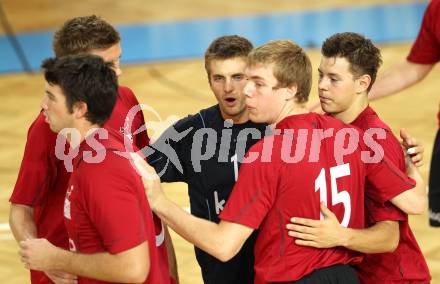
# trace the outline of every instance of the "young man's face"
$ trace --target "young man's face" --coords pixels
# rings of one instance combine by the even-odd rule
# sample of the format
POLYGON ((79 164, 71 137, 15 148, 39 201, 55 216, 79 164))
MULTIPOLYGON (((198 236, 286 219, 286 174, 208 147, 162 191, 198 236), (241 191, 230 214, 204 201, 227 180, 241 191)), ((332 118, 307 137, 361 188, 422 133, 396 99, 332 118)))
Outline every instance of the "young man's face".
POLYGON ((106 49, 98 49, 92 50, 88 53, 93 54, 99 56, 106 62, 110 62, 114 65, 112 67, 116 74, 116 76, 120 76, 122 73, 122 71, 120 67, 120 60, 122 51, 121 48, 120 43, 118 43, 106 49))
POLYGON ((278 82, 273 73, 273 65, 258 64, 258 65, 248 67, 246 70, 246 74, 248 78, 248 81, 244 89, 244 92, 246 96, 246 103, 248 110, 250 120, 257 123, 266 123, 270 124, 275 123, 279 116, 283 107, 286 103, 285 97, 277 93, 281 90, 276 88, 278 82))
POLYGON ((348 61, 344 58, 338 57, 327 57, 323 56, 318 70, 319 72, 318 90, 321 107, 326 113, 333 114, 337 114, 346 111, 354 103, 356 96, 356 81, 349 69, 350 65, 348 61))
POLYGON ((74 115, 69 112, 66 103, 66 98, 61 88, 57 85, 50 84, 46 81, 45 90, 45 95, 41 104, 45 118, 45 120, 49 125, 51 130, 56 133, 60 132, 64 128, 73 127, 74 115))
POLYGON ((210 72, 209 76, 210 80, 210 86, 218 102, 222 115, 224 119, 232 119, 234 123, 242 123, 248 120, 246 112, 245 97, 243 93, 243 89, 246 82, 246 77, 244 73, 246 66, 246 58, 242 57, 236 57, 234 58, 223 60, 217 59, 210 61, 210 72))

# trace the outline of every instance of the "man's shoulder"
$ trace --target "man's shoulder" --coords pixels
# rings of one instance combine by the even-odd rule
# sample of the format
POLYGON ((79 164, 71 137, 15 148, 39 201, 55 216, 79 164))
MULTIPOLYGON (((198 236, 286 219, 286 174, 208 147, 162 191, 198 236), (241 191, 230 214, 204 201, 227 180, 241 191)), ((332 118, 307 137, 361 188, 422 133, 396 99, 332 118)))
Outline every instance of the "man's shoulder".
POLYGON ((310 117, 310 122, 314 127, 315 128, 326 130, 327 129, 333 129, 336 131, 343 129, 352 129, 356 131, 361 131, 358 126, 347 124, 345 123, 340 120, 329 115, 313 114, 314 115, 310 117))
POLYGON ((203 109, 196 113, 188 116, 179 120, 173 125, 176 130, 180 132, 191 128, 194 130, 205 128, 215 128, 215 125, 223 123, 219 118, 219 111, 217 106, 213 106, 208 108, 203 109))
POLYGON ((138 105, 139 103, 137 98, 134 93, 129 87, 123 86, 119 86, 118 89, 118 97, 116 97, 126 104, 131 107, 131 106, 138 105))
POLYGON ((377 113, 372 110, 371 112, 363 116, 355 125, 355 126, 359 128, 364 132, 368 133, 366 132, 372 131, 376 132, 377 129, 381 129, 385 131, 386 137, 385 135, 385 139, 381 139, 377 141, 380 143, 380 142, 385 143, 383 142, 389 143, 392 145, 398 145, 400 149, 400 144, 399 142, 393 133, 389 125, 384 122, 379 116, 377 113))
POLYGON ((79 154, 83 155, 81 159, 76 161, 77 164, 73 174, 77 183, 83 185, 83 190, 88 191, 107 192, 122 189, 128 189, 134 182, 137 174, 134 166, 130 162, 128 153, 110 148, 106 148, 98 152, 98 156, 84 156, 84 152, 79 154))
POLYGON ((126 141, 123 135, 116 131, 110 128, 99 128, 97 132, 87 138, 83 147, 81 147, 80 156, 81 162, 82 164, 86 159, 93 162, 86 162, 88 169, 90 166, 99 170, 100 167, 108 167, 112 168, 119 167, 123 164, 128 163, 129 156, 128 152, 132 149, 124 147, 126 143, 131 144, 130 140, 126 141))
POLYGON ((391 131, 390 127, 387 125, 371 107, 367 107, 369 108, 367 109, 362 113, 358 123, 354 124, 359 127, 365 131, 370 128, 381 128, 387 131, 391 131))
POLYGON ((135 95, 134 94, 132 90, 128 87, 124 86, 119 86, 118 89, 118 94, 123 96, 127 96, 131 97, 135 95))

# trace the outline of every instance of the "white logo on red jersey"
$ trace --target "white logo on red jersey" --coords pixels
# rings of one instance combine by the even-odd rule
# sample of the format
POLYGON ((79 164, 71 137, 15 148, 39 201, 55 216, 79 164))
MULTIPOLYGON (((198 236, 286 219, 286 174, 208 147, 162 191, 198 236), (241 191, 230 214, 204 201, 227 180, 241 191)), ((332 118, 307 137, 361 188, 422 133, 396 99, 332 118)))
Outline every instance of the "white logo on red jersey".
POLYGON ((73 189, 74 191, 74 187, 72 184, 68 189, 66 193, 66 196, 64 204, 64 217, 70 220, 71 220, 70 203, 70 197, 72 193, 73 189))
POLYGON ((69 250, 73 252, 76 252, 77 251, 76 248, 75 244, 73 240, 69 238, 69 250))
POLYGON ((128 119, 129 121, 129 117, 126 117, 126 122, 124 126, 120 127, 119 132, 125 136, 131 141, 133 141, 133 136, 130 130, 129 124, 128 126, 127 123, 128 119))

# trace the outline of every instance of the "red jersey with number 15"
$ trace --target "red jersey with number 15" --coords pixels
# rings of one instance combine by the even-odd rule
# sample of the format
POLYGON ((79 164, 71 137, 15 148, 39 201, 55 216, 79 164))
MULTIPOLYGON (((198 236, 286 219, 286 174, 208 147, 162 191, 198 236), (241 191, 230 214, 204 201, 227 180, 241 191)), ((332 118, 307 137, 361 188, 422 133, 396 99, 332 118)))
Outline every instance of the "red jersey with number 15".
POLYGON ((341 247, 321 249, 299 246, 295 244, 295 239, 289 236, 286 226, 292 216, 316 219, 320 219, 320 202, 324 202, 344 226, 352 228, 364 228, 364 189, 366 180, 374 184, 377 191, 370 196, 383 203, 390 191, 404 191, 414 186, 413 181, 402 174, 385 159, 375 163, 363 163, 361 151, 372 151, 363 144, 363 133, 355 128, 344 124, 336 119, 312 113, 289 116, 275 126, 281 133, 262 139, 249 150, 247 157, 258 155, 258 159, 250 163, 242 163, 238 179, 227 205, 219 217, 223 220, 236 223, 260 230, 255 249, 255 283, 260 284, 266 283, 295 281, 311 273, 317 269, 337 264, 352 264, 361 262, 361 255, 341 247))

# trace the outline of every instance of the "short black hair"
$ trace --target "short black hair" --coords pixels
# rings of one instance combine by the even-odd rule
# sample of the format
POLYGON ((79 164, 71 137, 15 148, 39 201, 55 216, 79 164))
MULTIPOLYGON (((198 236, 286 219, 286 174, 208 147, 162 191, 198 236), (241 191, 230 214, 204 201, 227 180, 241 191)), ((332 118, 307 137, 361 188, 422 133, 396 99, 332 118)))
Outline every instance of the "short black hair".
POLYGON ((46 81, 50 84, 58 85, 62 90, 66 98, 66 106, 71 114, 73 111, 73 106, 78 102, 83 102, 87 104, 87 110, 86 118, 93 124, 97 124, 101 126, 105 123, 112 113, 116 100, 118 89, 117 77, 112 68, 111 63, 105 63, 101 57, 89 54, 78 54, 55 58, 50 58, 43 61, 42 65, 46 81))

